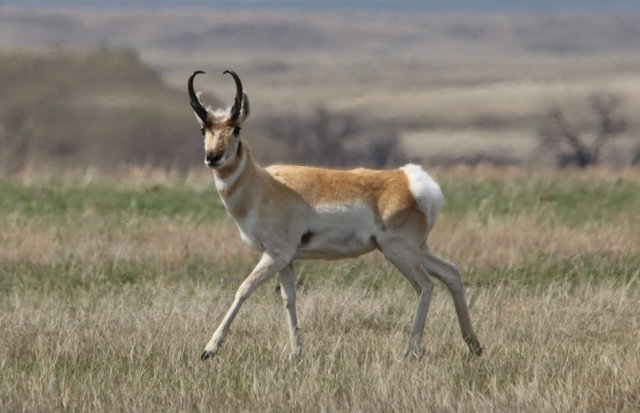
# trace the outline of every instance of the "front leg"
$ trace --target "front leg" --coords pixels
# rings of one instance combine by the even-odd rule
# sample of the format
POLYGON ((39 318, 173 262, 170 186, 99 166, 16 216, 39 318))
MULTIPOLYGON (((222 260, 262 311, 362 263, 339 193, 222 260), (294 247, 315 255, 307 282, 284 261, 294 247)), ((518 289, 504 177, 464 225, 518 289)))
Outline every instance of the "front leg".
POLYGON ((202 353, 201 359, 205 360, 213 356, 217 353, 232 322, 242 305, 260 285, 272 277, 289 263, 290 257, 284 258, 279 255, 272 254, 267 251, 262 256, 259 262, 251 273, 242 283, 235 294, 235 298, 231 306, 202 353))
POLYGON ((294 360, 300 356, 302 349, 302 343, 299 331, 296 309, 296 300, 295 277, 293 269, 293 264, 291 262, 280 271, 280 276, 281 294, 287 314, 289 329, 289 333, 291 349, 291 359, 294 360))

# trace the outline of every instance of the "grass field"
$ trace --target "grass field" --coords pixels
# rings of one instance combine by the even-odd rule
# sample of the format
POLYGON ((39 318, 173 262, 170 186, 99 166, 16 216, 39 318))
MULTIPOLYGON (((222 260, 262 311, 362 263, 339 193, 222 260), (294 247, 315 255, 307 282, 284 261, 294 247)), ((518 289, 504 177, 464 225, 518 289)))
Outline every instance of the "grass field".
POLYGON ((530 174, 522 170, 455 169, 435 171, 447 198, 442 218, 431 237, 432 250, 456 262, 463 272, 472 317, 486 354, 481 358, 470 357, 458 331, 451 299, 441 284, 436 288, 423 343, 425 352, 416 359, 403 358, 416 300, 412 288, 378 255, 336 262, 299 262, 296 268, 300 281, 298 307, 305 349, 300 361, 288 362, 286 315, 272 284, 258 291, 243 307, 218 358, 201 363, 199 355, 233 297, 235 289, 257 260, 241 243, 208 178, 197 175, 187 179, 157 177, 128 179, 126 185, 112 178, 0 179, 0 411, 454 411, 640 411, 640 219, 640 176, 637 171, 597 171, 530 174))

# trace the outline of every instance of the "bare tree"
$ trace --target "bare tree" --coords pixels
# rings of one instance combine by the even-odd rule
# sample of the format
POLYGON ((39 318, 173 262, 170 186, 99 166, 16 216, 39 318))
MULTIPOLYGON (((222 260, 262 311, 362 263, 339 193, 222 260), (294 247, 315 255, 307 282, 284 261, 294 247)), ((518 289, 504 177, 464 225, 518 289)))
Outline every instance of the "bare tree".
POLYGON ((0 173, 11 174, 19 172, 24 166, 28 159, 30 154, 30 149, 36 133, 35 128, 35 120, 33 116, 33 110, 28 110, 17 108, 10 108, 10 110, 3 111, 0 115, 0 173))
POLYGON ((585 139, 581 130, 570 122, 560 108, 556 106, 549 112, 548 119, 539 131, 541 146, 558 151, 557 158, 557 164, 561 167, 572 165, 582 168, 598 164, 600 162, 602 147, 627 130, 628 125, 625 117, 616 113, 622 103, 622 99, 615 94, 593 94, 590 98, 590 105, 596 117, 596 129, 595 138, 590 141, 585 139), (570 152, 563 151, 562 146, 570 148, 570 152))
POLYGON ((634 156, 631 163, 632 166, 640 166, 640 147, 638 147, 635 152, 634 156))
POLYGON ((367 165, 373 167, 382 167, 406 161, 406 157, 402 151, 397 131, 393 128, 377 122, 365 121, 351 113, 336 113, 323 108, 317 108, 314 113, 308 116, 287 115, 281 118, 271 118, 265 126, 266 132, 271 138, 285 142, 288 148, 287 160, 319 165, 345 167, 357 165, 367 165))
POLYGON ((591 98, 591 105, 598 118, 598 131, 593 145, 592 158, 595 162, 599 162, 601 150, 604 144, 623 133, 627 130, 628 124, 624 116, 614 114, 621 104, 622 100, 619 96, 613 95, 593 95, 591 98))

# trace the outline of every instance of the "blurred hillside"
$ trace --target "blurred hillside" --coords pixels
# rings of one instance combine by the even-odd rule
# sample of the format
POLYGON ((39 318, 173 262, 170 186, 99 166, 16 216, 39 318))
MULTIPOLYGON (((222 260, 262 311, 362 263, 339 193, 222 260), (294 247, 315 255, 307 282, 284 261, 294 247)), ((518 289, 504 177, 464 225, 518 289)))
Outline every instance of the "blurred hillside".
POLYGON ((60 167, 88 166, 106 170, 124 163, 152 163, 159 166, 173 166, 184 167, 200 157, 199 138, 184 92, 169 87, 130 51, 106 50, 71 51, 58 49, 45 52, 32 53, 22 52, 0 52, 0 168, 5 172, 16 171, 28 162, 34 165, 42 164, 60 167), (185 140, 194 145, 184 145, 185 140))
POLYGON ((227 105, 233 94, 233 83, 220 75, 224 69, 235 69, 241 76, 252 101, 252 117, 245 130, 259 160, 332 164, 342 166, 361 164, 393 166, 405 158, 441 164, 486 162, 550 167, 567 149, 567 144, 540 145, 562 129, 552 114, 558 112, 588 145, 596 140, 601 122, 592 108, 593 96, 616 96, 615 118, 624 120, 625 128, 603 148, 601 161, 621 167, 631 164, 640 154, 640 125, 635 114, 640 112, 640 13, 571 13, 523 14, 418 13, 346 11, 167 9, 154 10, 26 9, 0 7, 0 48, 3 70, 0 116, 3 121, 3 158, 15 166, 28 154, 35 162, 91 163, 108 168, 124 163, 147 163, 165 166, 200 165, 201 144, 183 92, 187 74, 198 68, 208 73, 198 79, 197 88, 213 94, 227 105))

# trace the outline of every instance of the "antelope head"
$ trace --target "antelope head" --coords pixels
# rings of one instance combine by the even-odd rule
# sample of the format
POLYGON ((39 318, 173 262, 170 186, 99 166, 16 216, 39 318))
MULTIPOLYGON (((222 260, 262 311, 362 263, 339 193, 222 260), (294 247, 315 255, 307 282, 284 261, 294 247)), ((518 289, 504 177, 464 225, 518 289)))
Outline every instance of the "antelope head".
POLYGON ((190 99, 190 104, 194 111, 201 128, 204 139, 205 159, 205 164, 212 169, 219 169, 229 164, 234 158, 240 147, 240 133, 242 125, 249 115, 250 111, 248 96, 244 91, 239 77, 234 71, 226 70, 222 74, 230 74, 234 79, 236 86, 236 95, 233 105, 226 109, 213 110, 204 107, 200 99, 200 93, 196 94, 193 87, 193 82, 196 75, 205 73, 197 70, 188 78, 188 91, 190 99))

